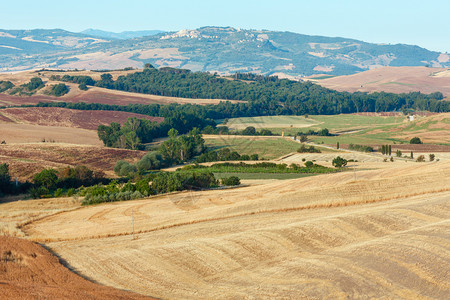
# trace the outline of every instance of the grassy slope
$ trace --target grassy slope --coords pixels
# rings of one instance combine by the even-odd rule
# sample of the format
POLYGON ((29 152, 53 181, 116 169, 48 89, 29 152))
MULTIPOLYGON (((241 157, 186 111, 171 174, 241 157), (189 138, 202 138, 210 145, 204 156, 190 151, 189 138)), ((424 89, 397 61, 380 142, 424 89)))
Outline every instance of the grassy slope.
POLYGON ((302 116, 283 116, 230 119, 229 124, 244 124, 247 126, 253 126, 258 129, 264 128, 268 128, 276 133, 283 133, 293 135, 300 131, 305 132, 310 129, 315 130, 323 128, 327 128, 332 132, 342 133, 341 135, 331 137, 311 136, 310 139, 317 143, 335 144, 339 141, 342 144, 356 143, 357 144, 377 144, 408 143, 409 139, 414 136, 419 136, 426 142, 430 143, 445 144, 450 144, 450 113, 435 115, 419 119, 413 122, 409 122, 402 116, 376 116, 350 115, 335 115, 331 116, 317 115, 309 116, 307 120, 302 116), (354 132, 342 134, 344 131, 356 131, 354 132), (299 128, 303 126, 308 126, 310 127, 299 128))

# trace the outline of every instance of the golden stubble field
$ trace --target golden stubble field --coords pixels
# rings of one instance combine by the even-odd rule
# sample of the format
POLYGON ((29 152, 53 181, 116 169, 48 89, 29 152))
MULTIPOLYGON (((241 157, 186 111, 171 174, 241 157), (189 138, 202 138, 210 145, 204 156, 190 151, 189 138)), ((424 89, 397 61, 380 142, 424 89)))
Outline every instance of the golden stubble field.
POLYGON ((31 222, 20 228, 30 239, 44 243, 64 259, 80 273, 100 283, 166 299, 219 299, 362 298, 445 298, 449 291, 450 249, 450 162, 394 164, 388 169, 360 171, 355 174, 349 172, 311 177, 225 190, 177 193, 141 200, 85 207, 63 212, 31 222), (134 221, 136 240, 132 235, 132 217, 134 221))

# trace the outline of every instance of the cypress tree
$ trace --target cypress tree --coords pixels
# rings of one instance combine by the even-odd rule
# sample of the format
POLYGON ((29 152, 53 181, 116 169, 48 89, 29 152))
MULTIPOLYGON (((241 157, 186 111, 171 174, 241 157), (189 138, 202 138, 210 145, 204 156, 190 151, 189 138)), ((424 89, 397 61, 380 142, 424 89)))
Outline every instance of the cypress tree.
POLYGON ((336 147, 338 149, 339 149, 339 145, 340 146, 338 141, 336 147))
POLYGON ((391 153, 392 148, 391 150, 391 145, 388 145, 388 153, 390 157, 392 152, 391 153))

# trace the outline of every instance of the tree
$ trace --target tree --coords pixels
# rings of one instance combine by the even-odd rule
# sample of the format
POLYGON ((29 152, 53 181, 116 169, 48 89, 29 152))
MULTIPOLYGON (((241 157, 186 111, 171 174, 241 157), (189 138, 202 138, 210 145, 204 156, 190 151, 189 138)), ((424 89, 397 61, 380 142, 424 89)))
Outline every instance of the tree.
POLYGON ((306 135, 305 134, 301 134, 300 137, 300 142, 303 143, 307 141, 308 139, 306 135))
POLYGON ((339 142, 337 142, 336 147, 338 150, 340 147, 340 146, 339 142))
POLYGON ((332 162, 332 165, 337 168, 340 168, 346 166, 348 161, 346 159, 342 158, 339 156, 335 158, 334 158, 332 162))
POLYGON ((33 180, 36 185, 44 187, 49 190, 50 190, 56 187, 56 184, 58 180, 57 171, 54 169, 44 169, 39 173, 34 176, 33 180))
POLYGON ((233 186, 240 185, 240 179, 236 176, 229 176, 231 177, 222 178, 221 180, 221 184, 227 186, 233 186))
POLYGON ((60 83, 52 86, 50 91, 49 94, 52 95, 59 97, 64 95, 68 93, 69 92, 69 88, 63 83, 60 83))
POLYGON ((79 84, 78 88, 81 90, 85 91, 89 89, 88 88, 86 84, 84 83, 80 84, 79 84))
POLYGON ((391 156, 392 152, 392 150, 391 145, 388 145, 388 155, 391 156))
POLYGON ((411 151, 410 156, 411 160, 412 159, 414 158, 413 153, 413 151, 411 151))
POLYGON ((251 126, 249 126, 245 128, 241 133, 243 135, 252 135, 250 136, 256 135, 256 131, 255 127, 251 126))
POLYGON ((153 151, 154 152, 149 152, 141 158, 141 160, 137 162, 137 167, 140 172, 143 172, 151 170, 156 170, 161 168, 163 164, 163 159, 160 153, 153 151))
POLYGON ((11 185, 11 181, 10 183, 11 178, 9 172, 9 165, 5 163, 1 164, 0 165, 0 195, 3 194, 9 193, 10 191, 11 185))
POLYGON ((435 155, 433 154, 429 154, 429 159, 430 161, 434 161, 435 159, 435 155))
POLYGON ((417 159, 416 161, 419 162, 425 162, 425 156, 424 155, 420 155, 417 159))
POLYGON ((402 152, 399 150, 396 151, 396 156, 399 157, 403 156, 402 155, 402 152))
POLYGON ((414 137, 410 140, 410 144, 422 144, 422 142, 419 137, 414 137))

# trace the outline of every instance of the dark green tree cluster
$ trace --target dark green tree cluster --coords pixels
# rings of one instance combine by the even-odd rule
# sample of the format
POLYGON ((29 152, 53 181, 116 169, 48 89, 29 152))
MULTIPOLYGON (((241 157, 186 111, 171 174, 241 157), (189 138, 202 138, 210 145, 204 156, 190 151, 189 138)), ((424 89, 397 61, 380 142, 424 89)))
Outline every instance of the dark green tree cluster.
POLYGON ((332 160, 332 165, 337 168, 341 168, 345 166, 346 166, 348 161, 345 159, 339 156, 338 156, 332 160))
POLYGON ((252 74, 238 74, 231 80, 200 72, 191 72, 187 70, 168 68, 156 69, 151 67, 139 72, 132 73, 125 76, 119 76, 115 82, 109 73, 101 74, 101 79, 94 84, 97 86, 112 89, 139 93, 178 97, 195 98, 229 99, 249 101, 254 105, 243 103, 231 105, 233 107, 238 106, 241 115, 233 115, 233 109, 221 110, 231 117, 283 114, 290 115, 319 114, 332 114, 362 112, 376 112, 409 109, 419 109, 438 112, 450 111, 450 103, 442 101, 443 97, 442 93, 438 92, 427 95, 416 92, 405 94, 395 94, 382 92, 369 94, 360 92, 352 93, 334 91, 309 82, 300 82, 274 77, 263 77, 252 74), (263 111, 259 106, 264 106, 263 111))
POLYGON ((4 92, 14 87, 14 84, 10 81, 0 81, 0 93, 4 92))
POLYGON ((254 136, 272 136, 277 135, 268 129, 266 129, 264 128, 258 131, 257 131, 255 127, 251 126, 249 126, 244 129, 240 131, 238 130, 236 130, 233 134, 239 135, 254 136))
POLYGON ((45 86, 41 78, 37 77, 33 77, 29 82, 16 87, 9 92, 12 96, 16 94, 30 96, 34 94, 37 90, 42 88, 45 86))
POLYGON ((219 161, 234 161, 243 160, 241 161, 253 160, 255 161, 259 159, 259 158, 258 154, 245 155, 242 155, 235 151, 232 151, 228 148, 222 148, 222 149, 210 151, 204 153, 199 156, 198 157, 195 161, 198 163, 210 162, 219 161))
POLYGON ((418 137, 413 137, 412 139, 411 137, 410 144, 422 144, 422 142, 420 138, 418 137))
POLYGON ((82 84, 86 86, 93 86, 95 85, 95 81, 89 76, 77 75, 75 76, 65 75, 61 77, 60 75, 51 75, 50 78, 50 80, 56 80, 66 82, 74 83, 82 85, 80 84, 82 84))
POLYGON ((88 186, 106 181, 105 180, 103 172, 94 171, 84 166, 77 166, 73 168, 69 167, 60 170, 52 169, 45 169, 35 175, 33 179, 34 187, 29 190, 30 194, 33 198, 50 197, 58 197, 64 195, 71 195, 74 193, 74 189, 83 186, 88 186))
POLYGON ((166 193, 185 190, 199 190, 214 187, 218 185, 213 173, 209 172, 158 172, 160 173, 151 174, 142 178, 134 184, 130 182, 121 185, 117 181, 113 181, 107 185, 95 185, 82 190, 79 194, 85 197, 82 204, 87 205, 105 202, 122 201, 142 198, 151 195, 166 193))
POLYGON ((30 82, 29 82, 23 86, 25 87, 30 91, 39 89, 45 86, 41 78, 37 77, 32 77, 34 78, 31 78, 30 82))
POLYGON ((299 153, 321 153, 321 151, 313 146, 307 146, 303 144, 302 144, 298 150, 296 151, 299 153))
POLYGON ((68 93, 69 92, 69 88, 64 84, 62 83, 58 83, 60 84, 53 85, 48 93, 50 95, 52 95, 58 97, 62 96, 68 93))
POLYGON ((12 195, 17 194, 24 193, 29 189, 31 184, 28 182, 21 182, 14 180, 13 181, 9 172, 9 166, 7 163, 3 163, 1 164, 0 165, 0 197, 2 197, 6 195, 12 195))
POLYGON ((162 157, 164 161, 171 165, 176 164, 190 160, 195 156, 202 154, 206 149, 205 142, 197 128, 195 128, 187 134, 178 136, 178 132, 175 128, 168 131, 169 139, 162 143, 158 150, 162 157))
POLYGON ((226 177, 221 179, 221 184, 225 186, 236 186, 241 184, 239 177, 235 176, 229 176, 231 177, 226 177))
POLYGON ((10 178, 9 169, 9 165, 5 163, 1 164, 0 165, 0 197, 6 194, 7 194, 11 193, 12 189, 11 176, 10 178))
POLYGON ((163 122, 159 123, 144 119, 129 118, 122 127, 119 123, 111 123, 109 126, 105 125, 99 125, 97 132, 100 139, 106 147, 111 147, 131 149, 141 149, 143 143, 150 143, 156 138, 168 136, 169 129, 173 129, 180 133, 186 133, 196 127, 201 129, 207 126, 215 126, 215 121, 208 119, 206 120, 187 113, 173 112, 166 117, 165 117, 163 122))
POLYGON ((334 134, 331 134, 327 128, 324 128, 319 130, 315 130, 309 129, 308 131, 304 132, 301 131, 296 134, 299 136, 306 136, 310 135, 315 136, 334 136, 334 134))
POLYGON ((367 145, 351 144, 353 143, 349 144, 349 149, 352 150, 364 152, 372 152, 374 151, 373 147, 367 145))
POLYGON ((392 148, 391 145, 382 145, 380 149, 380 151, 383 155, 387 155, 391 156, 392 152, 392 148))

